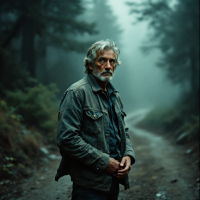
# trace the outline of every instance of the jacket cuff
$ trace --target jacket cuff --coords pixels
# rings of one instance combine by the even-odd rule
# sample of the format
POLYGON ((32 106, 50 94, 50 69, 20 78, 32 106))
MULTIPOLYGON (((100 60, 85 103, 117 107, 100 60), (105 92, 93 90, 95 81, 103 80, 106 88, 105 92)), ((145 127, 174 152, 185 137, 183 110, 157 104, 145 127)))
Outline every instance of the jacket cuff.
POLYGON ((102 154, 100 160, 96 166, 95 171, 99 173, 105 170, 106 167, 108 166, 110 158, 110 155, 103 153, 102 154))
POLYGON ((124 158, 126 156, 130 156, 131 158, 131 165, 135 163, 135 155, 133 151, 126 151, 124 155, 124 158))

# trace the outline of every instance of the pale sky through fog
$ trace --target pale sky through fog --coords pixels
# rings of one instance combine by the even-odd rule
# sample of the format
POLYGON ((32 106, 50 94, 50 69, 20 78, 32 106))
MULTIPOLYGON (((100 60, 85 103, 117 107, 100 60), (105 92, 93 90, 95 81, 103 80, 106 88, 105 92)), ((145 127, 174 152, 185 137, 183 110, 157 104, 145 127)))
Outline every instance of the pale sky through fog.
POLYGON ((110 5, 112 9, 114 14, 117 18, 118 23, 123 32, 121 36, 121 59, 122 63, 116 71, 115 76, 112 82, 120 91, 122 98, 125 102, 133 102, 134 109, 141 107, 147 107, 153 105, 163 104, 167 104, 174 101, 178 97, 179 93, 179 88, 172 85, 170 81, 165 78, 165 71, 157 67, 155 63, 156 63, 160 54, 158 50, 154 51, 148 55, 143 54, 139 47, 148 39, 148 27, 146 22, 135 25, 131 24, 134 22, 134 15, 129 15, 130 10, 129 6, 124 3, 127 1, 119 0, 107 0, 108 4, 110 5), (128 66, 123 65, 125 59, 128 66), (128 92, 124 92, 124 90, 128 90, 128 92), (126 72, 124 76, 125 70, 126 72))

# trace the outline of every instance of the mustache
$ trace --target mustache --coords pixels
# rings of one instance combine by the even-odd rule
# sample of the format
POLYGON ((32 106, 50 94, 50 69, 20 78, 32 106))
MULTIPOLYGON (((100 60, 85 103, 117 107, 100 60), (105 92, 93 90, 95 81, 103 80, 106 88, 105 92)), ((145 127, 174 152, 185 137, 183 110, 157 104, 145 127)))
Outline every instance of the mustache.
POLYGON ((110 73, 112 77, 113 73, 111 70, 104 70, 99 74, 101 75, 105 73, 110 73))

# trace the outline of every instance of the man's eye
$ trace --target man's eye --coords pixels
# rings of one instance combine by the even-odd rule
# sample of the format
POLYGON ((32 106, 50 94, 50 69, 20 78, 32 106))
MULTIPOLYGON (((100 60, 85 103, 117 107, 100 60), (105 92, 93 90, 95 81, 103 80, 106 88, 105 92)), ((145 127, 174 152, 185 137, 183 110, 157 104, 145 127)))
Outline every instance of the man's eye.
POLYGON ((100 58, 99 60, 100 61, 98 62, 105 63, 105 59, 104 58, 100 58))
POLYGON ((110 60, 111 65, 112 64, 115 64, 115 60, 110 60))

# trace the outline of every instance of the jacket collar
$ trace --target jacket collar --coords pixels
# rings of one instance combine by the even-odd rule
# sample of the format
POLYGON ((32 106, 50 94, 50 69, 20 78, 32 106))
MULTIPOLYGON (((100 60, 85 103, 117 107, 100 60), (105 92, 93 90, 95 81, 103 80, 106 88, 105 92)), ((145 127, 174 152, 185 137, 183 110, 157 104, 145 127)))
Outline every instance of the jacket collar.
MULTIPOLYGON (((91 73, 87 75, 87 79, 91 85, 93 91, 95 92, 102 91, 102 89, 99 85, 94 78, 91 73)), ((113 85, 109 82, 108 81, 107 87, 109 87, 109 89, 113 92, 119 92, 119 91, 115 89, 113 85)))

